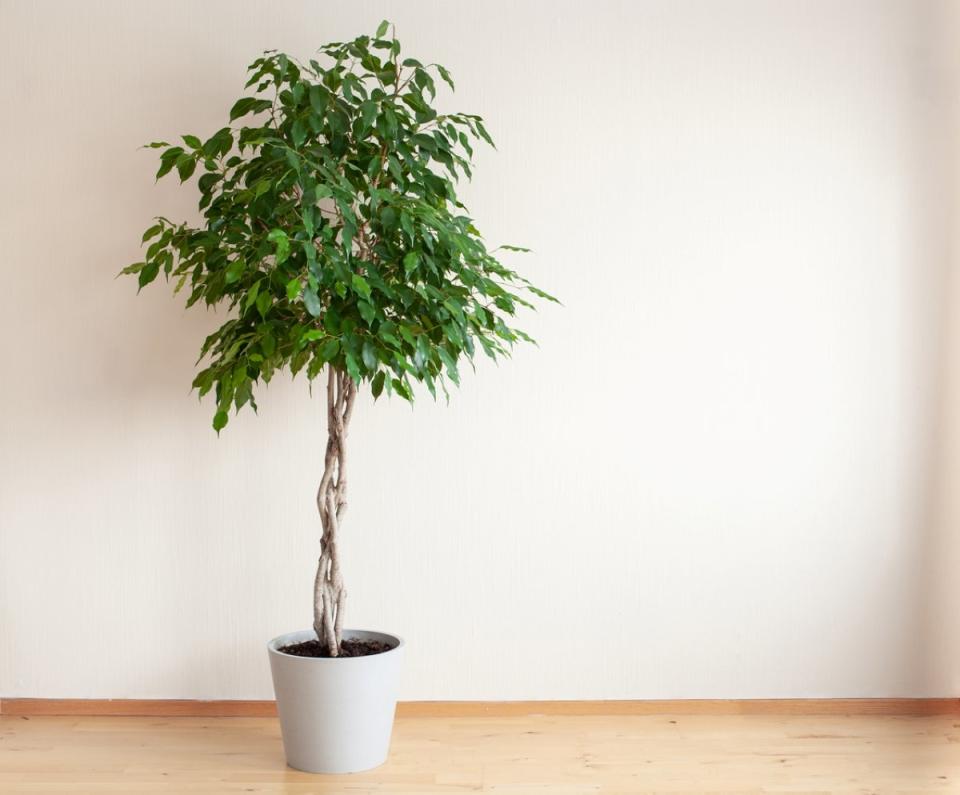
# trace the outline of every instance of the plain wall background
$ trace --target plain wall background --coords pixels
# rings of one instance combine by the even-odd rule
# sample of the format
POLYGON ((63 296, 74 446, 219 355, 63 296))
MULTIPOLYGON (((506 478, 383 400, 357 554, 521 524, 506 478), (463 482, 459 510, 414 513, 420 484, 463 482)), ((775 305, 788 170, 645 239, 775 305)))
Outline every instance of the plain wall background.
POLYGON ((950 488, 960 475, 958 326, 948 310, 960 304, 950 229, 956 214, 956 4, 934 2, 352 2, 0 2, 2 328, 0 432, 0 693, 7 696, 270 698, 266 640, 308 624, 319 524, 312 504, 325 436, 322 407, 300 380, 277 379, 218 439, 210 427, 212 407, 188 393, 197 349, 217 317, 184 307, 160 284, 135 297, 135 280, 112 277, 139 256, 139 236, 155 214, 195 219, 196 190, 153 180, 156 158, 141 142, 217 130, 245 82, 244 67, 267 47, 307 56, 321 43, 372 31, 383 16, 396 22, 406 53, 449 66, 460 90, 441 105, 484 114, 500 148, 481 151, 467 201, 489 241, 527 244, 536 252, 511 262, 566 303, 529 317, 525 326, 541 341, 497 368, 484 361, 449 404, 361 401, 352 430, 351 507, 344 535, 349 625, 395 631, 410 643, 402 697, 448 699, 906 696, 960 694, 960 632, 956 619, 959 505, 950 488))

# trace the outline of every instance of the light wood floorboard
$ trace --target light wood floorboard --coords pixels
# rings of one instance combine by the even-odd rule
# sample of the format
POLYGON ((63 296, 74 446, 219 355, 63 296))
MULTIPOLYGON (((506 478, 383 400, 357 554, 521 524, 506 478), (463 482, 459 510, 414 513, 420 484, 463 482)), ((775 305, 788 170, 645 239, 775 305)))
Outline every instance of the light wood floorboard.
POLYGON ((960 793, 960 719, 953 717, 714 715, 623 715, 476 717, 400 717, 397 722, 390 761, 377 771, 347 776, 310 776, 285 767, 275 718, 30 717, 0 716, 0 793, 281 793, 456 793, 460 792, 531 793, 888 793, 960 793))
MULTIPOLYGON (((883 715, 906 716, 960 715, 960 698, 808 698, 804 699, 733 699, 522 701, 402 701, 397 704, 397 715, 401 717, 513 717, 533 715, 580 716, 645 715, 883 715)), ((81 699, 0 698, 0 715, 41 716, 229 717, 276 717, 276 703, 272 700, 81 699)))

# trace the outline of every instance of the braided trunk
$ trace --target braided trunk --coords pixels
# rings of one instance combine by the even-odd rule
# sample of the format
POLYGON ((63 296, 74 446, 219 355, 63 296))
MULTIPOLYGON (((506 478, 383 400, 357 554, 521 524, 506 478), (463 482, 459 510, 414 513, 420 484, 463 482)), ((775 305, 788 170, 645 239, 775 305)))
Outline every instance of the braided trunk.
POLYGON ((327 395, 327 413, 328 435, 323 474, 316 498, 322 526, 321 551, 314 587, 314 630, 330 656, 339 656, 341 640, 343 608, 346 596, 339 563, 338 534, 340 525, 346 510, 346 437, 356 395, 356 385, 347 374, 330 366, 328 374, 327 395))

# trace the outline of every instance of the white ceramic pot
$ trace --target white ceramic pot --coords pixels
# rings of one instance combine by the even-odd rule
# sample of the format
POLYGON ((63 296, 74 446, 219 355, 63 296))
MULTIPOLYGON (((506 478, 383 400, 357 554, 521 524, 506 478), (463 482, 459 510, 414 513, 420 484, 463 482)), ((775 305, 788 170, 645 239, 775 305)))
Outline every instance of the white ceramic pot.
POLYGON ((282 635, 269 642, 268 649, 286 759, 291 767, 308 772, 325 773, 349 773, 371 769, 383 763, 388 754, 397 697, 403 642, 399 637, 383 633, 358 630, 343 630, 342 639, 378 640, 389 644, 394 648, 380 654, 348 658, 319 658, 299 657, 279 652, 280 647, 317 638, 312 629, 282 635))

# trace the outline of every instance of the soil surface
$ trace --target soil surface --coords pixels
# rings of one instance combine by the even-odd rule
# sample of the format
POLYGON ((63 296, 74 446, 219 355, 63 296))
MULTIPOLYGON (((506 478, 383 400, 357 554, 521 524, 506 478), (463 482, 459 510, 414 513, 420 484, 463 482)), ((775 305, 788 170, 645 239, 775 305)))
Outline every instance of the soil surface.
MULTIPOLYGON (((340 657, 359 657, 379 654, 390 650, 394 647, 386 642, 373 640, 347 639, 342 642, 341 646, 340 657)), ((321 658, 326 658, 330 657, 325 646, 316 639, 280 647, 279 652, 295 656, 321 658)))

